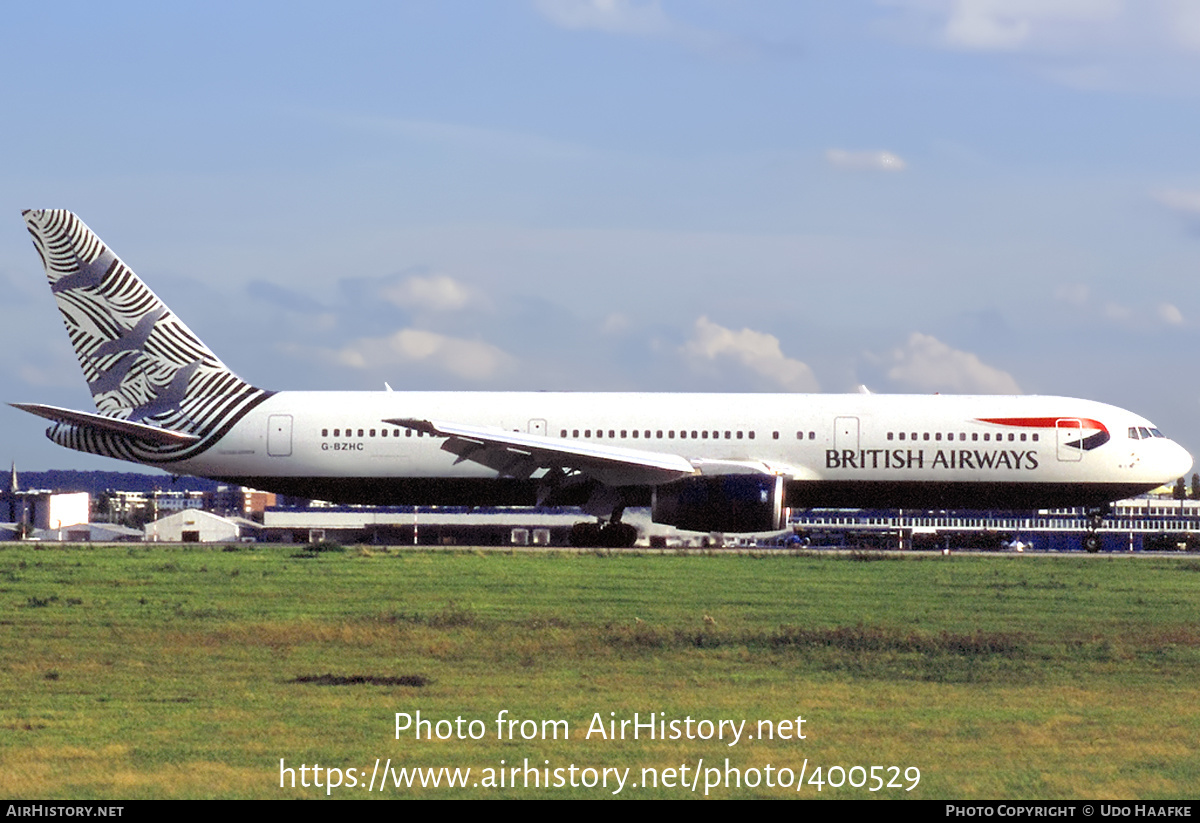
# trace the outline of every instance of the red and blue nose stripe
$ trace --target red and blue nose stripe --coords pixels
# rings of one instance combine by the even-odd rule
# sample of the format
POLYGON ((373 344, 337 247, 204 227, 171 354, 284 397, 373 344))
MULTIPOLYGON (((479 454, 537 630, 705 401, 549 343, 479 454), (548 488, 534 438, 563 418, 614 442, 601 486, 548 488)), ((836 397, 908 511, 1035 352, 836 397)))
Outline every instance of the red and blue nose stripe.
POLYGON ((1033 418, 1021 417, 1019 418, 978 418, 977 421, 989 424, 1022 428, 1032 428, 1055 429, 1060 420, 1080 421, 1082 430, 1097 430, 1093 433, 1076 441, 1066 442, 1066 446, 1080 448, 1085 451, 1094 449, 1110 441, 1110 434, 1105 425, 1094 419, 1071 417, 1043 417, 1033 418))

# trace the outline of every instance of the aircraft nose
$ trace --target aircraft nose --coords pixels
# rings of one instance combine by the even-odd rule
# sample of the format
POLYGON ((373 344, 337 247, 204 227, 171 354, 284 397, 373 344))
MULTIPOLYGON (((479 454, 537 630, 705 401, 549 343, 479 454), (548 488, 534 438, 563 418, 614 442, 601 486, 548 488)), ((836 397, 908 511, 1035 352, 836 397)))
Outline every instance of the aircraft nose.
POLYGON ((1192 467, 1194 462, 1191 454, 1185 449, 1172 441, 1170 445, 1170 449, 1164 460, 1164 473, 1172 478, 1185 477, 1192 467))

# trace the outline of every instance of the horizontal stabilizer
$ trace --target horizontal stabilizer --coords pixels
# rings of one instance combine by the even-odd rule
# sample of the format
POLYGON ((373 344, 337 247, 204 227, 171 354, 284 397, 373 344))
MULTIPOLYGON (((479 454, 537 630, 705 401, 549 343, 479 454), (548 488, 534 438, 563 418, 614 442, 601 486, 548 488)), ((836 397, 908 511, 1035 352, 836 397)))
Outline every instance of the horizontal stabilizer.
POLYGON ((132 437, 151 444, 174 445, 193 443, 201 439, 194 435, 170 430, 147 424, 128 421, 96 414, 72 410, 53 406, 37 404, 9 403, 13 407, 56 422, 92 428, 132 437))

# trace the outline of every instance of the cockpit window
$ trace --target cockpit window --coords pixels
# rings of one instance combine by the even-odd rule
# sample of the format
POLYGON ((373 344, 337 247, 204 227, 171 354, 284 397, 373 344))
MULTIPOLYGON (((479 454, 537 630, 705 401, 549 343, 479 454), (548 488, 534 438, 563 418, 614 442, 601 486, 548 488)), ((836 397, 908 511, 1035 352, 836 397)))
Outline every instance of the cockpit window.
POLYGON ((1140 439, 1137 427, 1129 427, 1128 432, 1128 437, 1131 439, 1140 439))
POLYGON ((1152 428, 1149 430, 1153 437, 1164 438, 1166 437, 1158 428, 1152 428))
POLYGON ((1150 431, 1145 427, 1139 427, 1139 432, 1142 439, 1147 439, 1151 437, 1150 431))

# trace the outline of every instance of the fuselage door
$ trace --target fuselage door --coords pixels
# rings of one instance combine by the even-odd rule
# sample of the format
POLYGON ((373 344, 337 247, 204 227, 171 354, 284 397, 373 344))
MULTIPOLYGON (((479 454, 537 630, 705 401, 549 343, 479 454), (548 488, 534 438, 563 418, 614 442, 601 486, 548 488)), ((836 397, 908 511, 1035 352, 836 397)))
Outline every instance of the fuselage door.
POLYGON ((836 417, 835 422, 835 447, 839 452, 843 450, 852 450, 857 452, 859 448, 859 417, 836 417))
POLYGON ((1057 443, 1057 457, 1059 461, 1068 462, 1081 462, 1083 451, 1081 442, 1083 438, 1082 431, 1082 422, 1078 419, 1057 419, 1056 423, 1057 443), (1067 445, 1072 443, 1076 445, 1067 445))
POLYGON ((278 414, 269 416, 268 421, 267 446, 267 453, 271 456, 290 456, 292 452, 292 427, 293 419, 291 415, 278 414))
POLYGON ((527 432, 531 434, 545 436, 547 432, 547 421, 544 419, 529 419, 527 432))

